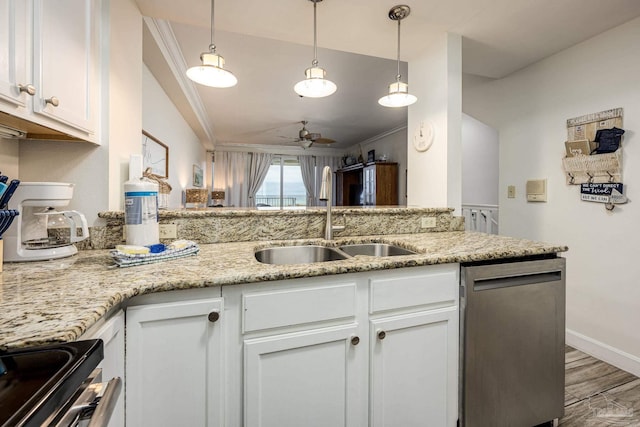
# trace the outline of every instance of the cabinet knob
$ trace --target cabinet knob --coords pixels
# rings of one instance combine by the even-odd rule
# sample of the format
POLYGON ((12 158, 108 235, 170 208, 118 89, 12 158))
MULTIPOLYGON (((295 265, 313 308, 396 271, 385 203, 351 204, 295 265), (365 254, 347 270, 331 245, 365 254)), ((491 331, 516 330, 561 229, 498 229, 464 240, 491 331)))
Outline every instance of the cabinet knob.
POLYGON ((208 313, 208 320, 213 323, 214 322, 218 321, 220 317, 220 313, 216 311, 215 311, 208 313))
POLYGON ((386 335, 386 332, 384 330, 380 329, 379 328, 376 332, 378 339, 381 340, 385 339, 386 335))
POLYGON ((360 338, 359 337, 354 335, 355 336, 352 336, 350 341, 351 343, 351 344, 355 346, 359 344, 360 340, 360 338))
POLYGON ((25 85, 19 84, 18 85, 19 90, 22 94, 22 92, 26 93, 31 96, 33 96, 36 94, 36 90, 34 86, 30 84, 25 85))
POLYGON ((45 104, 49 104, 55 107, 59 106, 59 100, 57 97, 53 96, 52 97, 45 99, 45 104))

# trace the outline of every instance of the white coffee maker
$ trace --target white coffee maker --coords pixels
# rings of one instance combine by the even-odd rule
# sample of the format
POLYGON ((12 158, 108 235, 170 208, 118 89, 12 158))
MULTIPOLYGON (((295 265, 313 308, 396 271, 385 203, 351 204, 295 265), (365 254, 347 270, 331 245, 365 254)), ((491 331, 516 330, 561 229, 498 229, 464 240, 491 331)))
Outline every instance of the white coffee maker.
POLYGON ((43 182, 21 182, 8 204, 8 209, 17 209, 20 213, 3 236, 4 244, 4 261, 31 261, 55 259, 71 256, 77 253, 77 249, 73 243, 86 239, 89 235, 88 226, 85 216, 76 210, 59 210, 55 209, 68 206, 72 198, 74 185, 69 183, 43 182), (82 234, 78 235, 78 228, 82 229, 82 234))

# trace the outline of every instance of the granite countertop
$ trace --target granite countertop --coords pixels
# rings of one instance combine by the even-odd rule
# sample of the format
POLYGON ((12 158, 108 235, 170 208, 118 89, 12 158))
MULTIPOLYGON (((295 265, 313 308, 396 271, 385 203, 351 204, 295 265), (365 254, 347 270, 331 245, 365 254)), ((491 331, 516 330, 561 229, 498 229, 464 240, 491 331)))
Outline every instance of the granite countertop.
POLYGON ((238 284, 424 265, 479 261, 565 252, 567 247, 526 240, 472 232, 438 232, 432 233, 343 238, 328 242, 318 239, 292 241, 223 243, 202 245, 198 255, 154 264, 125 268, 114 268, 108 250, 85 250, 70 258, 41 262, 17 263, 4 263, 4 272, 0 273, 0 349, 12 348, 76 340, 103 316, 116 308, 123 302, 137 295, 164 291, 238 284), (341 243, 358 243, 364 241, 394 243, 416 251, 416 255, 380 258, 359 256, 345 260, 301 265, 269 265, 258 263, 253 255, 254 249, 273 245, 319 243, 334 245, 341 243))

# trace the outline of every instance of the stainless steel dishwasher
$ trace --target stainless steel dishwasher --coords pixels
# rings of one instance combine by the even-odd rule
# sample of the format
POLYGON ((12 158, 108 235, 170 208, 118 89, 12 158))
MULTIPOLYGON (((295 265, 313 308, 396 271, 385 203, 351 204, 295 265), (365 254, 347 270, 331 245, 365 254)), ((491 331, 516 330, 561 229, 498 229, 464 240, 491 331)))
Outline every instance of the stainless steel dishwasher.
POLYGON ((565 272, 565 258, 553 258, 482 265, 463 265, 461 269, 460 320, 461 335, 460 372, 460 427, 530 427, 552 422, 564 414, 565 272))

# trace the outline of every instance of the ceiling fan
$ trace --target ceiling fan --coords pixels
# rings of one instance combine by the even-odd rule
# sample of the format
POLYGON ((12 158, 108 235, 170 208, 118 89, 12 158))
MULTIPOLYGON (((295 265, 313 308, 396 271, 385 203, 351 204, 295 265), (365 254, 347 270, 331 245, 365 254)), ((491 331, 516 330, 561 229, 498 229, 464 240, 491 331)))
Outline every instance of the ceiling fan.
MULTIPOLYGON (((294 142, 301 142, 301 146, 305 149, 311 147, 314 143, 323 144, 330 144, 335 142, 335 140, 327 138, 323 138, 320 133, 309 132, 306 127, 308 121, 304 120, 300 122, 303 126, 298 133, 298 137, 294 139, 294 142)), ((288 138, 287 136, 283 138, 288 138)))

